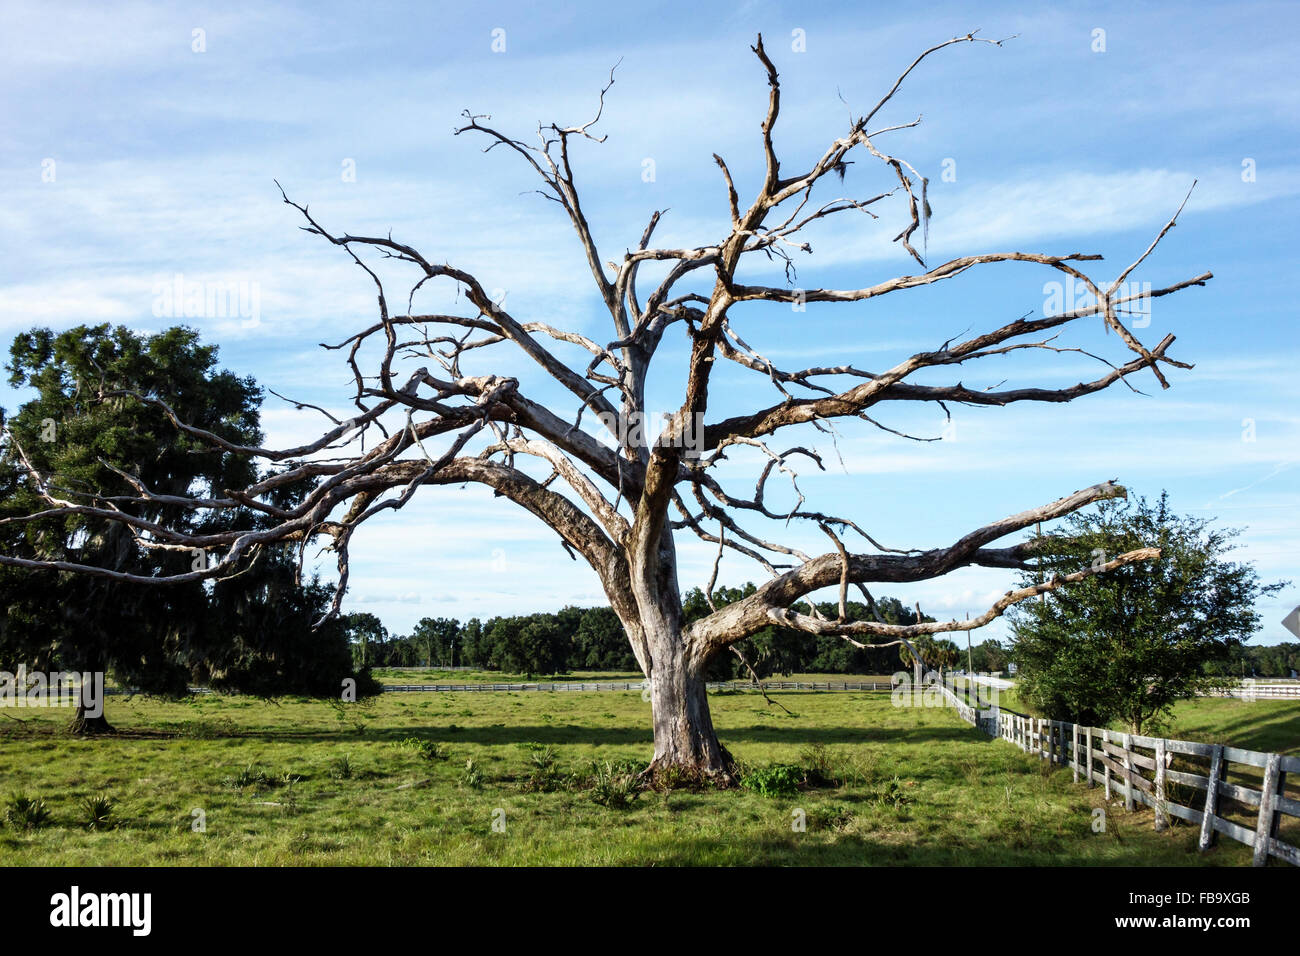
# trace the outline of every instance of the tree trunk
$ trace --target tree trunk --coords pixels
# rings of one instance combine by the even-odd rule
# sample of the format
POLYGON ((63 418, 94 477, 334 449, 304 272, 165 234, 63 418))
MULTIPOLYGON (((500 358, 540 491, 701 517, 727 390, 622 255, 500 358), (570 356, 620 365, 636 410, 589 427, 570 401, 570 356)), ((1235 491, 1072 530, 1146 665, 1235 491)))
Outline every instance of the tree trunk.
POLYGON ((689 665, 679 631, 660 634, 661 638, 648 640, 652 663, 651 693, 654 733, 654 759, 647 773, 657 785, 704 784, 726 787, 736 784, 734 760, 718 740, 709 710, 703 664, 689 665))
POLYGON ((718 740, 709 711, 705 677, 710 658, 689 646, 683 635, 683 611, 677 575, 675 547, 670 529, 664 527, 658 535, 658 548, 643 563, 633 560, 627 571, 629 588, 607 588, 613 606, 624 622, 635 656, 649 680, 654 732, 654 758, 644 775, 653 785, 666 787, 708 785, 728 787, 736 783, 734 760, 718 740))
POLYGON ((98 716, 92 717, 87 715, 84 703, 79 702, 74 716, 69 726, 69 732, 78 735, 112 734, 117 731, 110 725, 102 712, 98 716))

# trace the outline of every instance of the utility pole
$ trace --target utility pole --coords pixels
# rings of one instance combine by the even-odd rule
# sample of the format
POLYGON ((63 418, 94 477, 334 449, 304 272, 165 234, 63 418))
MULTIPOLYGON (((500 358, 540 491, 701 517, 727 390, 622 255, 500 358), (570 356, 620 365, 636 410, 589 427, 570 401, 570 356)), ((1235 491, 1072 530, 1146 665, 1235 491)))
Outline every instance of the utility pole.
MULTIPOLYGON (((1038 548, 1037 565, 1038 563, 1038 581, 1041 585, 1043 581, 1042 564, 1041 539, 1041 522, 1036 522, 1036 536, 1038 548)), ((1040 604, 1045 603, 1046 599, 1046 594, 1045 592, 1040 595, 1040 604)))
MULTIPOLYGON (((918 650, 913 652, 914 662, 915 686, 920 687, 923 679, 923 664, 918 650)), ((922 621, 922 616, 919 601, 915 602, 916 622, 919 625, 922 621)))

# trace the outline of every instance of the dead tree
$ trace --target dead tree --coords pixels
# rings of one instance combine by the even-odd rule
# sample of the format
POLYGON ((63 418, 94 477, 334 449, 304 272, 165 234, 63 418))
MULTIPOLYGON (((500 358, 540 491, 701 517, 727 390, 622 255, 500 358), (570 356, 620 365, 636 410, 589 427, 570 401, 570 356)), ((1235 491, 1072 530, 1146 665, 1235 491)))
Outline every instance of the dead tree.
MULTIPOLYGON (((1191 368, 1167 355, 1173 335, 1148 348, 1119 319, 1130 299, 1120 288, 1175 223, 1176 213, 1143 254, 1109 283, 1092 279, 1081 268, 1100 255, 984 251, 928 267, 911 242, 929 217, 925 178, 882 144, 921 120, 877 128, 873 123, 917 64, 948 45, 988 41, 969 35, 938 44, 916 58, 874 107, 856 119, 807 167, 783 170, 773 138, 782 105, 778 72, 759 38, 752 49, 766 75, 770 98, 761 124, 762 182, 746 205, 726 162, 715 154, 731 228, 717 240, 693 247, 659 248, 652 241, 662 212, 654 211, 637 242, 615 262, 599 252, 575 180, 570 147, 594 140, 613 72, 592 120, 577 126, 540 125, 529 143, 494 128, 488 116, 465 112, 461 129, 527 164, 573 226, 613 332, 606 343, 511 312, 490 297, 483 279, 390 237, 336 234, 280 191, 305 220, 304 229, 340 248, 375 284, 379 315, 369 326, 328 349, 344 351, 355 381, 355 416, 332 424, 315 442, 288 449, 238 446, 182 421, 161 400, 123 383, 101 382, 100 400, 130 398, 162 409, 180 430, 232 453, 266 461, 264 477, 249 488, 215 490, 207 498, 157 494, 129 475, 137 500, 203 509, 247 509, 269 518, 260 528, 190 536, 140 517, 129 500, 68 492, 28 465, 26 475, 49 508, 19 521, 71 514, 122 524, 160 557, 157 575, 130 575, 72 562, 5 556, 0 563, 113 577, 153 585, 237 574, 264 548, 290 541, 302 550, 319 538, 338 556, 335 613, 348 586, 348 543, 368 518, 402 507, 423 487, 483 484, 552 527, 564 547, 594 569, 648 681, 653 705, 654 769, 727 783, 733 766, 711 723, 704 677, 709 661, 771 624, 873 645, 982 626, 1018 602, 1129 563, 1158 557, 1154 549, 1136 551, 1012 592, 971 620, 900 625, 847 619, 846 600, 852 585, 872 604, 867 584, 921 582, 967 566, 1022 570, 1032 557, 1033 539, 996 546, 1011 535, 1125 491, 1110 480, 972 530, 948 547, 928 550, 886 548, 851 518, 805 509, 773 510, 764 494, 773 472, 792 474, 796 458, 822 466, 817 452, 801 445, 774 451, 766 439, 800 424, 826 431, 838 420, 857 419, 892 432, 874 417, 892 402, 1002 406, 1023 402, 1071 402, 1147 370, 1167 389, 1163 366, 1191 368), (745 342, 739 321, 755 303, 858 303, 949 280, 991 263, 1029 263, 1081 284, 1091 295, 1086 307, 1014 321, 904 358, 890 368, 872 372, 846 364, 781 369, 745 342), (736 280, 742 258, 764 256, 792 270, 795 256, 812 253, 804 229, 846 212, 872 224, 889 196, 907 213, 895 238, 921 271, 847 289, 751 285, 736 280), (1065 326, 1098 315, 1131 354, 1122 364, 1099 358, 1099 377, 1064 388, 975 389, 962 384, 919 384, 915 374, 1027 349, 1079 353, 1053 343, 1065 326), (685 627, 677 562, 678 535, 685 532, 758 563, 770 576, 755 592, 685 627), (660 344, 678 334, 691 346, 683 394, 655 439, 646 435, 647 379, 660 344), (572 408, 560 411, 532 399, 520 378, 462 371, 506 348, 521 350, 539 375, 571 394, 572 408), (744 414, 708 421, 711 379, 720 360, 748 369, 764 392, 744 414), (814 190, 840 183, 851 153, 879 163, 889 189, 873 196, 813 200, 814 190), (752 530, 768 522, 810 521, 829 537, 830 549, 816 556, 752 530), (414 293, 429 283, 450 283, 467 304, 460 314, 416 314, 414 293), (758 480, 750 498, 726 489, 715 468, 728 454, 754 456, 758 480), (384 258, 414 272, 405 312, 393 308, 377 269, 384 258), (273 490, 307 478, 315 487, 295 508, 276 507, 273 490), (840 612, 833 618, 818 612, 810 596, 837 587, 840 612), (648 291, 637 280, 647 262, 664 274, 648 291), (193 570, 189 556, 198 550, 212 559, 193 570), (426 363, 410 372, 394 367, 398 362, 426 363)), ((1161 297, 1212 278, 1208 272, 1147 294, 1161 297)), ((10 452, 27 463, 22 446, 9 436, 10 452)))

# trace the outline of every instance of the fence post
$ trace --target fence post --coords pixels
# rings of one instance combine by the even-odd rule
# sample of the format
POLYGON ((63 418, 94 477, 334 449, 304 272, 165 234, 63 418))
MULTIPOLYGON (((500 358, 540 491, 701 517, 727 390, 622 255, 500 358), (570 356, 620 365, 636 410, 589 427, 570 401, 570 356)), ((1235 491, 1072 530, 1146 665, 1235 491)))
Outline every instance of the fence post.
POLYGON ((1218 785, 1223 776, 1223 745, 1215 745, 1212 750, 1211 761, 1207 783, 1207 793, 1198 845, 1200 851, 1206 851, 1215 843, 1217 835, 1213 822, 1217 815, 1218 797, 1218 785))
POLYGON ((1105 744, 1110 743, 1110 733, 1108 729, 1103 729, 1103 754, 1105 755, 1104 770, 1105 797, 1108 804, 1112 798, 1112 775, 1111 762, 1113 762, 1113 755, 1106 750, 1105 744))
POLYGON ((1093 752, 1092 729, 1089 725, 1085 730, 1087 752, 1086 755, 1086 764, 1087 786, 1091 788, 1095 787, 1095 783, 1093 775, 1093 752))
POLYGON ((1076 785, 1079 781, 1080 771, 1078 745, 1079 740, 1078 727, 1077 723, 1072 723, 1071 751, 1072 753, 1073 781, 1076 785))
POLYGON ((1058 729, 1058 721, 1054 720, 1048 720, 1048 756, 1049 764, 1053 764, 1057 763, 1057 755, 1058 749, 1057 745, 1058 729))
POLYGON ((1125 809, 1130 812, 1134 810, 1133 783, 1132 784, 1133 764, 1131 758, 1131 736, 1125 732, 1122 737, 1122 745, 1124 752, 1123 764, 1125 771, 1125 809))
POLYGON ((1156 766, 1155 775, 1155 814, 1154 829, 1161 832, 1168 827, 1168 816, 1166 806, 1166 743, 1164 737, 1156 740, 1155 755, 1156 766))
MULTIPOLYGON (((1273 837, 1278 837, 1280 826, 1283 821, 1283 813, 1279 808, 1275 813, 1270 835, 1273 837)), ((1285 789, 1285 783, 1287 775, 1286 771, 1279 770, 1275 794, 1280 797, 1284 795, 1285 789)))
POLYGON ((1261 791, 1261 799, 1255 837, 1252 865, 1258 867, 1266 865, 1268 860, 1270 842, 1274 827, 1275 808, 1281 757, 1278 753, 1269 754, 1261 791))

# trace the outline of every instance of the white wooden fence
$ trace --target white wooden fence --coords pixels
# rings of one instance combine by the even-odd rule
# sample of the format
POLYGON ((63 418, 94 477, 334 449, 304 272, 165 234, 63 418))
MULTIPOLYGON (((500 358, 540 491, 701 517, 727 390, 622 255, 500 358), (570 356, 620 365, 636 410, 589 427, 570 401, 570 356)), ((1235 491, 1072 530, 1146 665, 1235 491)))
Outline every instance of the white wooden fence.
POLYGON ((1215 691, 1205 696, 1230 697, 1252 701, 1257 700, 1300 699, 1300 682, 1278 682, 1256 683, 1246 680, 1223 691, 1215 691))
POLYGON ((1253 848, 1253 866, 1264 866, 1271 856, 1300 867, 1300 847, 1279 838, 1284 817, 1300 819, 1300 801, 1285 794, 1287 774, 1300 774, 1300 757, 1258 752, 1225 746, 1129 734, 998 710, 994 720, 981 719, 977 710, 945 686, 944 695, 965 721, 988 731, 995 723, 997 736, 1027 753, 1071 769, 1076 783, 1083 777, 1089 787, 1104 784, 1107 801, 1118 792, 1131 812, 1139 802, 1155 810, 1155 830, 1166 830, 1172 815, 1200 828, 1199 850, 1209 850, 1220 833, 1253 848), (1246 809, 1235 812, 1239 818, 1254 813, 1254 828, 1230 819, 1223 799, 1246 809), (1229 782, 1229 774, 1235 774, 1239 782, 1229 782))

